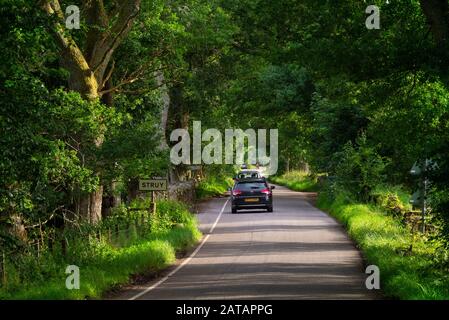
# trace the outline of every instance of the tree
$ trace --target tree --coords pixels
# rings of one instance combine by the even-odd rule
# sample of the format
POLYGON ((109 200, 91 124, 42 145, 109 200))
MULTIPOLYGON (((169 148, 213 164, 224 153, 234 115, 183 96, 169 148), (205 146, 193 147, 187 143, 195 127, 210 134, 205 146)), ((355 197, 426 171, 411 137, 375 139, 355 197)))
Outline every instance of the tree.
MULTIPOLYGON (((135 20, 140 11, 141 0, 130 0, 113 3, 111 7, 107 8, 103 0, 83 1, 82 11, 86 14, 87 31, 85 43, 81 46, 74 37, 64 29, 65 22, 64 13, 58 0, 41 0, 40 5, 53 22, 52 27, 55 37, 61 51, 61 63, 69 72, 68 88, 81 94, 86 100, 93 101, 100 98, 112 89, 105 89, 114 71, 114 65, 110 63, 114 52, 123 41, 130 31, 135 20)), ((94 223, 101 218, 103 188, 101 184, 96 190, 87 196, 83 196, 77 203, 77 211, 94 223)), ((92 141, 96 147, 100 147, 105 139, 102 133, 92 141)), ((135 81, 132 76, 128 79, 123 80, 124 83, 135 81)))

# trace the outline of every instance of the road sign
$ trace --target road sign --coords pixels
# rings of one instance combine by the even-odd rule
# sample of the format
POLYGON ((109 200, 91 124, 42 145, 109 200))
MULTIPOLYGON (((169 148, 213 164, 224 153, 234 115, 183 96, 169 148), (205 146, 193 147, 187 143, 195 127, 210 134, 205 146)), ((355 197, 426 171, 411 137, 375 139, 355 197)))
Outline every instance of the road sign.
POLYGON ((410 174, 414 176, 420 176, 426 171, 430 171, 439 169, 438 168, 438 164, 434 161, 431 159, 426 159, 426 160, 415 162, 415 163, 410 171, 410 174))
POLYGON ((413 166, 411 170, 410 169, 410 174, 414 176, 420 176, 422 172, 422 167, 417 161, 413 166))
POLYGON ((168 183, 167 179, 143 179, 139 180, 139 190, 142 191, 167 191, 167 187, 168 183))
POLYGON ((427 211, 427 193, 429 184, 428 175, 429 171, 438 170, 438 164, 431 159, 420 160, 415 163, 409 173, 414 176, 419 178, 419 190, 413 194, 410 203, 414 206, 421 207, 422 215, 422 219, 421 230, 424 234, 425 230, 425 222, 427 211))
POLYGON ((423 205, 424 197, 422 190, 418 190, 420 191, 415 192, 412 196, 410 200, 410 204, 411 204, 416 207, 420 207, 423 205))

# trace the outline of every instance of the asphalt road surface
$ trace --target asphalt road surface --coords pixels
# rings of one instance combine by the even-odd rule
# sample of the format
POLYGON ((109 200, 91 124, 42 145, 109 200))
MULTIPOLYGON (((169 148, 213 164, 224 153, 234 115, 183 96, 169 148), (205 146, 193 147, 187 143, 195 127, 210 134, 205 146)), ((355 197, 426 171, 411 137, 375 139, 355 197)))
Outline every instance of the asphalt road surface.
POLYGON ((342 226, 333 219, 307 202, 303 194, 278 186, 274 191, 274 213, 254 210, 241 211, 237 214, 231 214, 230 202, 225 198, 209 200, 201 204, 198 216, 201 229, 205 236, 199 247, 157 279, 146 284, 129 287, 118 295, 117 299, 215 299, 219 300, 228 299, 378 299, 380 294, 366 289, 364 267, 360 253, 349 239, 342 226))

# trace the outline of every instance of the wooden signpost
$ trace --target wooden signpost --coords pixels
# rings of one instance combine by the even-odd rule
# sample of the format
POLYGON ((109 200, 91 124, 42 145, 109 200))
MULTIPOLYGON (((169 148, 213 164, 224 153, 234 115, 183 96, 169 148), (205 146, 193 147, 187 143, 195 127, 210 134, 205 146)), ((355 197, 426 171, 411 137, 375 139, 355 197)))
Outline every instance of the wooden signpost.
POLYGON ((159 177, 155 177, 151 179, 140 179, 139 182, 139 190, 143 192, 151 192, 151 206, 150 211, 154 213, 156 212, 156 206, 154 194, 155 191, 167 191, 168 189, 168 179, 166 178, 159 177))

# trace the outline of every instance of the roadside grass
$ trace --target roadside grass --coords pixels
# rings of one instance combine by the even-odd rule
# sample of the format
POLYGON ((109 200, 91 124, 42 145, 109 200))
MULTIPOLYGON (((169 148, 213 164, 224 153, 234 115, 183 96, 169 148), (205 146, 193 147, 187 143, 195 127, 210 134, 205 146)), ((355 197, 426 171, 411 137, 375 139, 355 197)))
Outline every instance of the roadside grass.
POLYGON ((193 246, 201 238, 201 234, 197 227, 196 219, 188 212, 183 211, 183 223, 178 223, 169 228, 161 228, 143 238, 134 241, 132 245, 119 248, 103 241, 95 243, 95 255, 86 260, 75 257, 65 259, 49 254, 41 258, 42 263, 39 272, 34 279, 33 274, 27 275, 28 281, 23 281, 21 285, 14 288, 0 288, 0 299, 15 299, 20 300, 25 299, 54 300, 73 299, 77 300, 84 299, 99 299, 107 291, 119 285, 128 283, 132 275, 161 271, 176 261, 176 252, 185 250, 193 246), (80 290, 67 290, 66 285, 67 274, 65 274, 66 267, 71 264, 78 266, 80 270, 80 290))
POLYGON ((285 186, 295 191, 306 192, 316 192, 319 190, 319 186, 317 177, 314 177, 302 171, 291 171, 279 176, 273 176, 268 179, 273 183, 285 186))
POLYGON ((197 199, 205 199, 217 196, 224 194, 233 183, 232 177, 230 177, 219 175, 215 175, 209 174, 204 180, 199 183, 197 187, 196 192, 197 199))
POLYGON ((449 277, 443 268, 437 264, 434 258, 438 251, 439 243, 430 241, 417 234, 413 234, 396 219, 386 213, 377 206, 366 204, 355 204, 349 203, 340 195, 334 201, 325 193, 321 193, 317 203, 318 207, 328 212, 345 225, 350 236, 357 244, 363 253, 368 263, 376 265, 380 268, 382 290, 387 297, 409 300, 421 299, 425 300, 444 299, 449 299, 449 277))
POLYGON ((391 211, 401 212, 408 211, 412 210, 412 206, 409 201, 411 197, 409 192, 405 191, 401 186, 379 185, 370 192, 371 196, 378 205, 384 209, 391 211))

